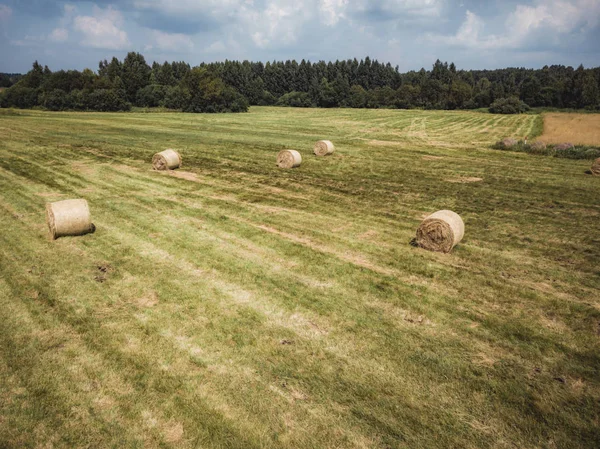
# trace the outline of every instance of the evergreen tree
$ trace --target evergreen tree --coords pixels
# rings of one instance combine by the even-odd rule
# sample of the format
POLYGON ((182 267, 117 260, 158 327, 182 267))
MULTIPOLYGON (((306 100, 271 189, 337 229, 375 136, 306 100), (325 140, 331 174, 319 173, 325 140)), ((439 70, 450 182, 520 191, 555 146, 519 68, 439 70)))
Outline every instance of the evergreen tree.
POLYGON ((150 82, 150 78, 151 68, 146 63, 145 58, 140 53, 130 52, 127 55, 122 64, 122 75, 121 77, 124 84, 127 97, 129 101, 134 102, 136 98, 137 91, 147 86, 150 82))
POLYGON ((44 69, 36 60, 32 66, 32 68, 19 83, 23 87, 31 88, 35 89, 40 87, 44 81, 46 75, 44 69))

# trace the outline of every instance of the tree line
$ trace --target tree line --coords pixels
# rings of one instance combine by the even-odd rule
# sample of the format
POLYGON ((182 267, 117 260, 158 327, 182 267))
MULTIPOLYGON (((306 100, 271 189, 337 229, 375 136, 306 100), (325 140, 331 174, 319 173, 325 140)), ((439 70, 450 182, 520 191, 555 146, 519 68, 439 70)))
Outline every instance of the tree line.
POLYGON ((0 73, 0 88, 6 88, 10 87, 16 83, 22 76, 21 74, 9 73, 0 73))
POLYGON ((326 62, 294 61, 252 62, 228 61, 202 64, 193 68, 185 62, 171 62, 147 64, 142 54, 130 52, 122 62, 116 58, 100 61, 97 73, 90 70, 52 72, 35 61, 33 69, 0 95, 0 106, 25 108, 39 106, 52 110, 129 110, 132 105, 142 107, 162 107, 190 112, 245 112, 249 105, 273 105, 299 107, 466 109, 489 108, 494 112, 507 113, 523 112, 530 107, 544 107, 600 110, 600 68, 569 67, 560 65, 546 66, 541 69, 511 68, 492 70, 457 70, 455 64, 437 60, 431 69, 400 73, 398 68, 368 58, 326 62))
POLYGON ((9 88, 0 93, 0 107, 32 108, 41 107, 54 111, 67 110, 117 111, 129 111, 132 106, 151 107, 158 106, 190 112, 246 112, 249 106, 246 98, 233 87, 224 83, 220 77, 204 67, 191 68, 188 63, 180 62, 148 65, 143 55, 131 51, 122 62, 115 57, 110 61, 101 61, 97 72, 87 69, 80 71, 73 70, 52 72, 47 66, 43 67, 36 61, 30 71, 9 88))

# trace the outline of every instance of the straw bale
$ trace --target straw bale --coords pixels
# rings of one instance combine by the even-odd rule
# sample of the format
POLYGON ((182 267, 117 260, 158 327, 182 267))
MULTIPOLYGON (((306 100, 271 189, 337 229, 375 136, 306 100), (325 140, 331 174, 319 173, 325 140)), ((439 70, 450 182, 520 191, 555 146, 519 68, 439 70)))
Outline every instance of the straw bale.
POLYGON ((277 158, 277 164, 279 168, 283 168, 287 169, 299 167, 301 164, 302 160, 301 156, 299 152, 295 150, 283 150, 278 153, 277 158))
POLYGON ((460 216, 452 211, 448 210, 441 210, 430 215, 423 221, 417 230, 417 235, 416 239, 417 245, 427 250, 446 253, 450 252, 462 239, 464 235, 464 223, 460 216))
POLYGON ((530 149, 535 152, 546 150, 547 146, 543 141, 535 141, 530 144, 530 149))
POLYGON ((597 158, 593 163, 591 169, 592 174, 599 176, 600 176, 600 158, 597 158))
POLYGON ((181 167, 182 159, 179 153, 172 149, 167 149, 163 151, 158 153, 153 156, 152 163, 154 170, 170 170, 175 169, 181 167))
POLYGON ((555 145, 554 148, 555 151, 563 151, 571 149, 575 148, 573 147, 575 146, 571 143, 560 143, 562 144, 555 145))
POLYGON ((83 235, 95 231, 95 227, 91 221, 91 216, 88 204, 85 199, 73 199, 46 204, 46 216, 47 222, 52 240, 62 236, 72 236, 83 235))
POLYGON ((502 147, 507 149, 515 146, 519 143, 518 142, 516 139, 512 138, 504 138, 500 143, 502 147))
POLYGON ((329 155, 334 153, 335 149, 335 148, 332 142, 328 140, 321 140, 317 142, 316 141, 314 148, 314 154, 318 156, 324 156, 329 155))

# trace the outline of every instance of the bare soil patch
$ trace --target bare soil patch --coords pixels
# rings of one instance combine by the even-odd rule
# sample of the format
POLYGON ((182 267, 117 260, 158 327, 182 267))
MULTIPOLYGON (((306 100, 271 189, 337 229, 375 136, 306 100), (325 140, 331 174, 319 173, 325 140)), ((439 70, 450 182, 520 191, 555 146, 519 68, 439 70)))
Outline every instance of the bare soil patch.
POLYGON ((109 273, 113 271, 112 267, 108 264, 100 264, 96 267, 97 269, 97 273, 95 277, 94 275, 94 280, 97 282, 101 283, 105 282, 108 278, 109 273))

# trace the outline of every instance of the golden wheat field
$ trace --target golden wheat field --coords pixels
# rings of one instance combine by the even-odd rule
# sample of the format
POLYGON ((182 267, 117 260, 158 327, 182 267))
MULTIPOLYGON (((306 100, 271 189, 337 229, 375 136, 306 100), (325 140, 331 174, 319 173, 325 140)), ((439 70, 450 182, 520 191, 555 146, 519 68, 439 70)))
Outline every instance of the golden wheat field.
POLYGON ((600 114, 560 113, 549 113, 544 115, 544 125, 543 134, 537 139, 549 143, 557 143, 570 142, 574 144, 585 145, 600 145, 600 114))

